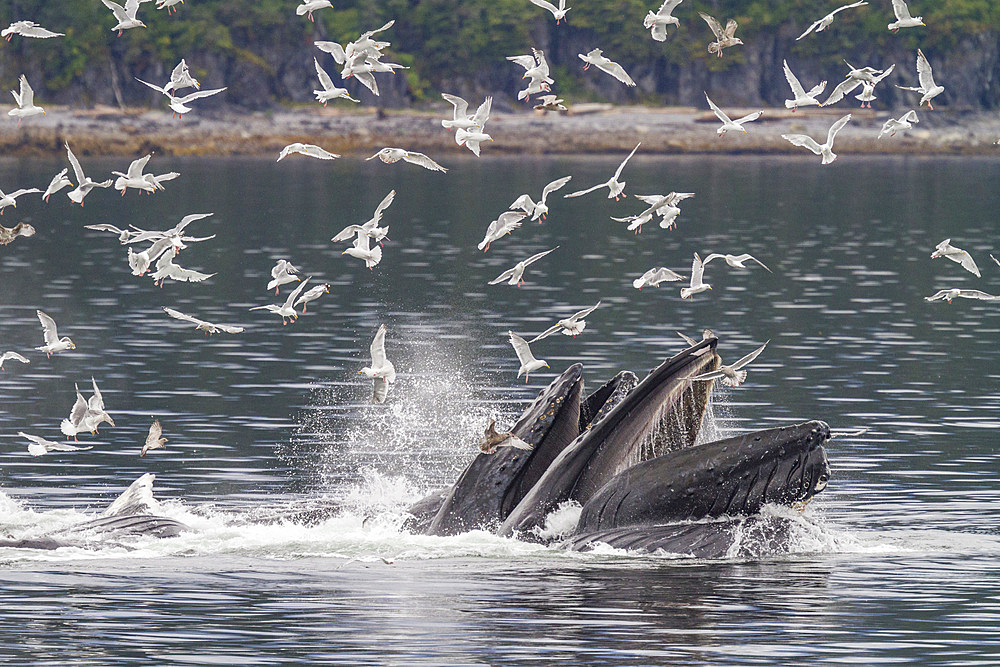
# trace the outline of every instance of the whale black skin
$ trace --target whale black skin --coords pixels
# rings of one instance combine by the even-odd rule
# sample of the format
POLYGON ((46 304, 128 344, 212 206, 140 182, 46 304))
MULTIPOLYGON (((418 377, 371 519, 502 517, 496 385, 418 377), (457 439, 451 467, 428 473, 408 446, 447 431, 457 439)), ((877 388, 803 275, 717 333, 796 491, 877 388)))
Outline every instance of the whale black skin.
POLYGON ((189 526, 172 518, 152 515, 122 515, 118 516, 101 517, 59 530, 44 536, 27 538, 0 540, 0 548, 5 547, 49 550, 72 546, 85 548, 97 544, 105 546, 117 537, 142 535, 161 538, 174 537, 192 530, 189 526))
POLYGON ((622 472, 603 487, 583 506, 576 533, 580 534, 624 527, 756 514, 768 503, 786 505, 807 500, 826 487, 831 474, 824 446, 830 436, 829 426, 820 420, 753 432, 672 452, 636 465, 622 472))
MULTIPOLYGON (((579 434, 579 417, 583 384, 581 364, 573 364, 543 390, 510 431, 533 447, 530 451, 504 446, 492 454, 478 454, 444 497, 425 532, 434 535, 450 535, 498 524, 523 495, 526 490, 531 488, 556 456, 579 434)), ((417 503, 412 513, 426 516, 434 504, 433 495, 417 503)))
POLYGON ((716 369, 721 361, 715 351, 718 339, 710 337, 672 357, 655 369, 599 422, 566 447, 503 522, 499 531, 500 535, 511 536, 516 532, 525 537, 533 528, 542 526, 545 516, 561 502, 572 499, 584 504, 606 483, 622 470, 641 461, 669 451, 693 445, 697 437, 707 405, 712 382, 688 382, 687 377, 716 369))

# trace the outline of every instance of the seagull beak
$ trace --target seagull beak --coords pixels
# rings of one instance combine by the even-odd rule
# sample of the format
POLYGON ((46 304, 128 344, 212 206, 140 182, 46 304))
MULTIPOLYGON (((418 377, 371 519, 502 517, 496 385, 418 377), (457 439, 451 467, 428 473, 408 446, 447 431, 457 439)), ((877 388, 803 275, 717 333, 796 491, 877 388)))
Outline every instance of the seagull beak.
POLYGON ((545 363, 547 364, 545 364, 546 368, 550 368, 549 364, 545 363))

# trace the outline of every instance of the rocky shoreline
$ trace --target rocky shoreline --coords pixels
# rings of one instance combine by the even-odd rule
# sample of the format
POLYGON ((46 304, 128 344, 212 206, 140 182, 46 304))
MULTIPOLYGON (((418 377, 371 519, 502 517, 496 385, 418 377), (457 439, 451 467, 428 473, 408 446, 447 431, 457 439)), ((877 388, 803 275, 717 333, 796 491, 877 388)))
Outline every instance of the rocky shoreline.
MULTIPOLYGON (((853 121, 836 137, 836 153, 962 155, 994 155, 1000 153, 1000 114, 949 110, 917 110, 921 123, 892 137, 877 138, 883 122, 895 113, 840 107, 833 109, 766 109, 761 119, 748 125, 749 132, 716 137, 717 120, 710 112, 691 108, 614 107, 610 105, 579 105, 564 113, 532 111, 495 112, 486 129, 495 140, 483 146, 483 155, 611 153, 630 150, 640 140, 646 154, 720 153, 727 154, 809 154, 780 138, 783 133, 806 133, 823 142, 830 124, 848 112, 853 121)), ((161 154, 221 156, 233 155, 276 156, 282 147, 294 141, 316 144, 341 155, 370 155, 384 146, 397 146, 437 155, 467 151, 454 143, 453 135, 439 124, 446 111, 380 111, 368 108, 343 110, 310 107, 263 112, 192 113, 179 120, 160 110, 102 107, 84 110, 50 107, 46 116, 27 118, 19 129, 12 120, 0 130, 0 154, 8 157, 60 155, 67 140, 80 155, 136 156, 153 150, 161 154)), ((753 110, 734 108, 725 111, 735 118, 753 110)))

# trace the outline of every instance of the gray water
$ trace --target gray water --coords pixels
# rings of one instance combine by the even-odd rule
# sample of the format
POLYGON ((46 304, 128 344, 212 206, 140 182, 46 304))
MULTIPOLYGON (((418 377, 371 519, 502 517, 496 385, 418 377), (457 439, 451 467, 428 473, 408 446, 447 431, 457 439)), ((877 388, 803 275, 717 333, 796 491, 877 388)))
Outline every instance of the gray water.
MULTIPOLYGON (((988 302, 927 303, 922 298, 952 285, 1000 293, 996 210, 1000 210, 1000 161, 846 156, 827 168, 812 158, 638 156, 624 173, 629 194, 693 191, 673 231, 648 225, 638 237, 608 218, 641 211, 640 201, 551 197, 548 221, 526 224, 483 254, 475 249, 488 224, 524 191, 536 198, 545 182, 572 173, 566 193, 607 179, 622 158, 469 159, 437 155, 449 174, 347 158, 336 161, 153 158, 153 171, 183 174, 154 197, 95 190, 80 209, 59 193, 48 206, 28 195, 0 223, 30 222, 39 234, 0 248, 0 349, 30 353, 31 366, 6 362, 0 381, 0 533, 38 535, 96 514, 142 473, 153 472, 164 511, 198 529, 181 537, 56 551, 0 550, 0 656, 11 664, 512 664, 532 661, 611 664, 994 663, 1000 660, 1000 485, 996 447, 1000 417, 1000 307, 988 302), (867 435, 830 441, 831 483, 800 516, 792 551, 759 561, 710 561, 612 551, 577 554, 477 533, 443 539, 412 535, 400 529, 401 509, 426 491, 451 483, 474 454, 476 437, 491 414, 508 426, 539 389, 569 364, 581 360, 591 388, 623 368, 642 373, 684 347, 675 330, 694 335, 707 326, 719 334, 722 357, 731 361, 770 340, 742 388, 717 391, 709 428, 719 435, 819 417, 836 429, 871 428, 867 435), (218 235, 181 253, 178 264, 217 275, 205 283, 155 285, 131 274, 117 237, 83 229, 87 223, 167 229, 189 213, 215 213, 190 227, 192 235, 218 235), (92 451, 29 457, 17 430, 61 440, 58 424, 93 375, 118 426, 82 438, 92 451), (251 307, 284 299, 265 292, 270 267, 283 257, 332 290, 291 326, 251 307), (693 252, 751 252, 775 272, 711 264, 705 274, 714 289, 682 302, 676 282, 636 291, 630 281, 661 264, 688 275, 693 252), (383 261, 372 272, 328 240, 345 225, 363 222, 394 187, 383 261), (505 331, 533 334, 601 299, 581 337, 553 336, 532 346, 552 369, 521 381, 505 331), (378 324, 388 325, 386 348, 400 375, 384 406, 370 405, 371 382, 359 374, 378 324), (208 320, 244 325, 245 334, 206 336, 160 312, 165 304, 208 320), (40 352, 39 307, 79 346, 48 359, 40 352), (520 258, 557 245, 560 249, 529 268, 523 288, 485 284, 520 258), (977 259, 982 279, 929 252, 947 236, 977 259), (138 452, 152 418, 162 421, 168 448, 139 459, 138 452)), ((0 188, 44 187, 63 161, 0 161, 0 188)), ((83 156, 84 169, 95 178, 128 163, 83 156)))

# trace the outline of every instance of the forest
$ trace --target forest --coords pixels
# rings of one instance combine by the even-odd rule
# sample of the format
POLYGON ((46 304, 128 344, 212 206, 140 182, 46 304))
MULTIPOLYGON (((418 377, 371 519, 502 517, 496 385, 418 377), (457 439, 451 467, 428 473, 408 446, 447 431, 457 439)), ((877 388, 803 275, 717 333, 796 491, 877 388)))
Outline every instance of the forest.
MULTIPOLYGON (((158 105, 157 94, 135 81, 136 77, 162 84, 182 57, 205 87, 229 87, 221 104, 255 110, 310 103, 316 83, 313 57, 339 82, 339 68, 331 57, 311 45, 316 39, 346 43, 394 18, 395 24, 380 36, 391 42, 385 59, 409 67, 395 75, 380 75, 382 94, 377 99, 353 80, 346 87, 365 104, 389 107, 419 107, 440 102, 440 91, 476 98, 494 94, 497 108, 515 108, 523 70, 504 58, 538 48, 546 52, 556 84, 552 90, 569 103, 592 102, 656 105, 703 105, 703 91, 710 91, 716 101, 730 105, 781 105, 788 92, 781 65, 784 58, 807 87, 825 78, 833 86, 848 70, 843 61, 880 68, 897 65, 891 83, 916 85, 915 52, 919 46, 934 66, 936 80, 947 88, 939 103, 958 109, 991 109, 1000 106, 1000 4, 994 0, 910 0, 911 14, 923 16, 926 26, 891 33, 886 26, 893 18, 890 0, 870 0, 868 5, 840 12, 828 30, 795 40, 808 25, 846 1, 786 0, 684 0, 674 11, 681 25, 669 27, 666 42, 653 41, 642 19, 659 5, 637 0, 570 0, 567 21, 556 25, 550 13, 524 0, 338 0, 314 13, 314 22, 296 14, 297 0, 187 0, 171 15, 147 1, 140 6, 139 17, 147 26, 116 34, 114 17, 100 0, 5 0, 0 3, 0 22, 29 19, 66 36, 46 40, 17 37, 0 45, 0 84, 11 90, 22 72, 27 75, 41 104, 144 106, 158 105), (736 35, 746 42, 717 59, 706 51, 713 34, 697 12, 740 23, 736 35), (578 55, 597 46, 626 69, 638 85, 630 89, 595 69, 584 72, 578 55)), ((891 85, 879 89, 885 105, 908 99, 891 85)))

